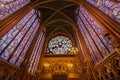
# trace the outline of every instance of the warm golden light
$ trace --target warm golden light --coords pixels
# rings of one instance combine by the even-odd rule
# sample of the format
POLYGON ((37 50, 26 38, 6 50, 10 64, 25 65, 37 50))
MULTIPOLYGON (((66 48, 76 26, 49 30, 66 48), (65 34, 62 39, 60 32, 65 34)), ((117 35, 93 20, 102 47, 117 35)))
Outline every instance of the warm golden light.
POLYGON ((44 63, 45 68, 46 67, 49 67, 51 65, 48 63, 44 63))
POLYGON ((78 50, 77 47, 72 47, 71 50, 71 54, 77 54, 78 50))
POLYGON ((68 63, 67 66, 68 67, 73 67, 73 64, 72 63, 68 63))

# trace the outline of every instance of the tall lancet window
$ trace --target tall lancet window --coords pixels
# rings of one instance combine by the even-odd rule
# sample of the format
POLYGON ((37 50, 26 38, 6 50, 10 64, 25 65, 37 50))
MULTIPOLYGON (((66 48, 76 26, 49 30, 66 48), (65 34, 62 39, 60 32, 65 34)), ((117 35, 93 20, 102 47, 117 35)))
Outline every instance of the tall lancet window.
POLYGON ((28 72, 32 74, 35 74, 36 71, 39 63, 41 53, 45 39, 45 31, 43 30, 40 34, 37 41, 31 56, 29 66, 28 72))
POLYGON ((108 15, 112 18, 119 22, 120 24, 120 1, 119 0, 113 1, 115 0, 86 0, 89 2, 93 5, 100 9, 100 10, 108 15))
POLYGON ((0 21, 9 15, 16 11, 30 2, 30 0, 0 0, 0 21))
POLYGON ((14 65, 20 66, 20 65, 24 59, 26 53, 32 40, 33 40, 33 38, 36 33, 36 30, 37 32, 39 25, 40 27, 39 20, 37 17, 38 15, 36 14, 36 10, 32 9, 34 10, 32 10, 24 17, 8 32, 3 36, 1 41, 0 44, 0 57, 5 60, 10 62, 11 63, 16 64, 14 65))
POLYGON ((77 23, 80 30, 83 36, 89 50, 90 55, 92 58, 94 62, 95 63, 100 61, 105 57, 110 54, 113 49, 114 48, 110 45, 108 40, 102 35, 103 29, 98 23, 97 25, 97 21, 96 23, 93 18, 89 15, 85 9, 81 7, 79 7, 77 11, 78 12, 77 23))

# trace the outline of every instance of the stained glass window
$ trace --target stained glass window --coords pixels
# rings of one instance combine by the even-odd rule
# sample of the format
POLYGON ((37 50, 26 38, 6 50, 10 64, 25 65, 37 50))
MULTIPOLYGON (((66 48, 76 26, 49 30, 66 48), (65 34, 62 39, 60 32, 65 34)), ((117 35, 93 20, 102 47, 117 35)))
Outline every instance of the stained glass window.
POLYGON ((102 35, 103 29, 100 25, 99 27, 99 23, 98 25, 94 20, 87 12, 83 7, 79 7, 78 10, 78 23, 77 21, 80 30, 83 36, 89 50, 90 55, 92 58, 94 62, 95 63, 99 61, 109 54, 113 49, 112 45, 110 45, 108 40, 102 35))
POLYGON ((16 11, 30 2, 30 0, 0 0, 0 21, 9 15, 16 11))
POLYGON ((28 72, 34 74, 35 74, 36 71, 38 66, 41 53, 44 42, 45 36, 44 29, 40 34, 37 41, 31 56, 30 61, 28 72))
POLYGON ((10 62, 19 66, 20 66, 20 65, 24 59, 25 54, 28 49, 29 46, 38 28, 40 24, 39 23, 39 19, 37 18, 37 14, 34 12, 36 12, 34 9, 32 10, 24 17, 7 33, 3 36, 2 41, 0 43, 0 57, 4 59, 5 60, 10 61, 10 62))
POLYGON ((49 41, 47 51, 48 54, 62 54, 69 53, 71 50, 72 46, 72 42, 68 37, 61 35, 62 36, 58 36, 54 37, 49 41))
POLYGON ((119 22, 120 24, 120 3, 118 2, 117 2, 110 0, 86 0, 89 2, 93 5, 100 9, 100 10, 108 15, 112 18, 119 22))

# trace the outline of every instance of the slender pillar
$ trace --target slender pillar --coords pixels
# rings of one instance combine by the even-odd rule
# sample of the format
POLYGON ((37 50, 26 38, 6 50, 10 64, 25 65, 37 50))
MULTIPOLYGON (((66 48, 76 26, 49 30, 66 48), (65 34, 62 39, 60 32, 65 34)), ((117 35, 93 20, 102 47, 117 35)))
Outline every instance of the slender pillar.
POLYGON ((94 19, 101 27, 103 27, 104 30, 103 35, 107 38, 108 38, 111 43, 115 48, 120 47, 120 24, 114 20, 104 13, 97 8, 92 5, 88 2, 85 1, 83 5, 82 3, 82 5, 84 8, 94 19))
POLYGON ((32 8, 30 8, 29 4, 25 6, 20 9, 7 17, 1 21, 0 22, 0 38, 2 38, 10 29, 14 27, 15 24, 16 26, 17 22, 18 22, 30 11, 31 11, 32 8))
POLYGON ((78 30, 76 30, 76 35, 78 35, 78 40, 80 41, 79 45, 81 46, 82 50, 82 52, 85 58, 85 62, 87 62, 89 67, 90 67, 90 68, 95 80, 97 80, 94 68, 93 64, 91 60, 92 60, 89 54, 89 51, 87 47, 83 37, 80 31, 78 30))
MULTIPOLYGON (((30 58, 34 49, 34 48, 37 41, 41 32, 41 29, 38 29, 38 31, 36 33, 33 40, 31 43, 30 47, 29 48, 24 59, 24 61, 22 62, 21 67, 22 68, 22 73, 21 76, 22 76, 22 80, 24 80, 25 77, 24 75, 26 75, 27 73, 30 58), (23 76, 24 76, 24 77, 23 76)), ((41 27, 41 26, 39 28, 41 27)))

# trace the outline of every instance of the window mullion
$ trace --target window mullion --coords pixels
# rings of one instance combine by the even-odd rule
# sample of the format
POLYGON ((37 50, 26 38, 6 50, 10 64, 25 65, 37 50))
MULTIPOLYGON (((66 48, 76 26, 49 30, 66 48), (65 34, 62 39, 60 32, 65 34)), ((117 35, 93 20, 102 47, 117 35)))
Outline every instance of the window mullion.
MULTIPOLYGON (((11 54, 9 58, 8 57, 8 62, 10 60, 16 50, 19 46, 20 44, 23 40, 26 35, 29 31, 31 27, 33 24, 32 24, 30 25, 28 26, 30 26, 27 31, 26 31, 24 35, 21 39, 19 43, 17 45, 13 52, 11 54)), ((28 25, 28 24, 27 23, 24 27, 28 25)), ((35 15, 34 13, 33 17, 35 15)), ((29 20, 30 21, 32 18, 29 20)))
MULTIPOLYGON (((13 38, 7 45, 1 52, 0 55, 6 50, 11 43, 22 30, 27 23, 29 22, 32 17, 33 15, 34 17, 34 13, 29 19, 18 32, 13 38)), ((4 43, 6 40, 3 42, 4 43)), ((2 45, 1 44, 1 46, 2 46, 2 45)))

